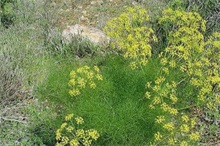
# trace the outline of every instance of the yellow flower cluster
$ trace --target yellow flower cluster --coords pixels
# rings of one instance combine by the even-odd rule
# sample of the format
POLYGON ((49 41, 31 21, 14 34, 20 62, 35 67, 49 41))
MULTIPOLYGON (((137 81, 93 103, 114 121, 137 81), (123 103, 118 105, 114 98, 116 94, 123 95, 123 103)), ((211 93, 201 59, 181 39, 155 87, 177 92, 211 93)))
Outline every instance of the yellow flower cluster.
POLYGON ((161 124, 163 129, 167 132, 163 134, 159 133, 161 132, 156 132, 154 135, 154 142, 150 144, 153 146, 164 144, 165 145, 178 145, 185 146, 189 145, 190 141, 197 142, 195 141, 199 141, 200 137, 200 134, 197 132, 190 132, 194 130, 195 125, 195 121, 194 119, 190 119, 187 115, 183 115, 180 117, 181 119, 182 120, 178 119, 179 124, 178 122, 174 123, 173 120, 168 119, 163 116, 157 116, 156 121, 156 123, 161 124))
POLYGON ((81 129, 76 129, 80 127, 80 125, 84 123, 84 121, 82 117, 75 117, 75 121, 74 118, 74 114, 70 114, 65 117, 65 122, 61 124, 60 128, 56 130, 56 139, 57 141, 56 146, 63 146, 67 145, 74 146, 84 145, 85 146, 89 146, 91 145, 93 140, 97 140, 100 136, 96 129, 91 129, 87 130, 81 129))
POLYGON ((166 81, 165 77, 160 76, 156 78, 154 82, 154 86, 152 86, 150 82, 147 82, 146 84, 146 88, 149 90, 145 93, 145 97, 148 99, 152 99, 152 103, 148 106, 152 107, 159 106, 164 112, 168 112, 170 114, 175 115, 179 112, 177 110, 171 107, 168 103, 172 103, 173 104, 177 103, 178 99, 177 97, 175 87, 176 89, 177 84, 175 81, 171 81, 170 83, 167 81, 166 81), (151 96, 152 92, 154 96, 153 97, 151 96))
POLYGON ((103 78, 98 67, 96 66, 95 66, 92 68, 91 68, 88 66, 84 66, 82 67, 77 69, 70 72, 70 77, 69 86, 71 87, 71 91, 70 89, 69 94, 72 96, 76 96, 80 94, 82 89, 87 87, 94 89, 96 88, 96 86, 95 82, 99 80, 103 80, 103 78))
POLYGON ((165 49, 165 54, 160 54, 161 62, 163 66, 162 71, 163 69, 164 73, 167 68, 173 68, 179 70, 185 74, 182 78, 188 79, 187 82, 189 82, 194 90, 194 95, 190 95, 196 100, 198 100, 201 102, 206 103, 206 106, 211 109, 215 109, 220 103, 217 92, 220 92, 220 76, 219 72, 220 62, 220 33, 214 32, 208 39, 204 39, 203 33, 206 29, 205 26, 206 22, 201 17, 198 13, 179 11, 173 11, 172 9, 168 9, 163 12, 164 15, 159 21, 160 24, 171 24, 176 29, 169 32, 168 46, 165 49))
MULTIPOLYGON (((180 139, 184 140, 186 138, 190 136, 190 131, 192 131, 195 125, 195 120, 190 118, 186 115, 179 116, 179 111, 175 108, 175 104, 177 103, 179 98, 178 98, 176 89, 178 85, 179 84, 174 81, 172 81, 168 82, 166 78, 162 76, 160 76, 155 79, 154 84, 149 82, 146 83, 146 87, 148 90, 145 95, 146 98, 152 100, 152 103, 148 106, 151 108, 155 108, 156 106, 162 109, 163 112, 166 113, 166 118, 164 115, 160 115, 156 117, 155 121, 158 125, 159 123, 163 129, 163 131, 167 131, 166 132, 165 134, 159 132, 155 133, 154 138, 154 142, 150 144, 153 145, 159 145, 163 143, 165 145, 181 145, 181 143, 186 145, 189 143, 187 142, 181 141, 180 139), (169 137, 166 136, 169 135, 169 137)), ((189 139, 192 140, 198 141, 198 139, 189 139)))
POLYGON ((151 57, 151 47, 150 43, 152 42, 156 42, 157 40, 153 30, 147 26, 150 20, 146 10, 138 6, 137 6, 133 8, 130 7, 126 9, 126 11, 116 18, 112 20, 108 21, 104 29, 107 35, 111 38, 113 47, 115 47, 118 49, 122 52, 124 57, 132 60, 131 64, 130 62, 130 66, 133 70, 134 69, 138 67, 138 65, 144 65, 148 63, 147 57, 151 57))
MULTIPOLYGON (((208 39, 204 39, 203 32, 205 32, 205 21, 196 13, 180 11, 175 11, 171 9, 168 9, 163 12, 163 17, 158 21, 162 25, 170 26, 170 28, 174 28, 169 32, 168 45, 165 49, 159 56, 162 67, 158 78, 155 80, 153 85, 147 82, 146 86, 148 90, 145 95, 146 98, 152 100, 152 103, 148 106, 153 109, 157 106, 162 109, 165 113, 169 113, 165 118, 162 114, 156 117, 155 122, 161 125, 166 132, 164 135, 158 131, 155 135, 155 139, 153 145, 157 145, 158 143, 166 145, 178 145, 185 146, 190 145, 190 141, 195 142, 200 139, 200 134, 194 130, 195 124, 196 122, 194 118, 190 118, 186 115, 179 115, 181 114, 177 108, 176 110, 176 105, 179 101, 180 96, 184 99, 184 96, 191 96, 190 106, 193 100, 195 104, 198 103, 205 105, 210 109, 216 109, 220 104, 219 92, 220 90, 220 77, 219 73, 220 63, 220 33, 214 32, 208 39), (169 70, 173 70, 181 74, 181 80, 175 80, 171 81, 166 78, 169 74, 169 70), (193 91, 189 93, 183 93, 179 95, 177 91, 182 83, 189 85, 193 91), (168 139, 166 135, 170 135, 168 139), (162 137, 166 137, 166 139, 162 139, 162 137)), ((183 90, 184 86, 181 86, 181 90, 183 90)))
POLYGON ((188 102, 189 106, 194 102, 193 104, 199 103, 205 105, 210 109, 214 109, 220 104, 220 100, 218 92, 220 91, 220 78, 219 73, 220 61, 220 33, 213 33, 208 39, 204 39, 203 33, 205 32, 205 21, 197 13, 180 11, 175 11, 171 9, 168 9, 163 12, 163 16, 159 21, 160 25, 170 26, 170 30, 168 36, 168 44, 163 53, 159 54, 161 69, 154 83, 146 83, 147 90, 145 97, 153 102, 148 106, 153 109, 157 107, 161 108, 163 112, 167 113, 166 117, 162 115, 158 115, 155 122, 161 125, 165 132, 164 134, 159 132, 156 133, 154 141, 151 145, 177 145, 186 146, 192 143, 199 141, 200 137, 199 132, 195 131, 196 118, 191 118, 185 114, 180 113, 180 109, 176 109, 176 105, 181 102, 180 98, 191 97, 191 102, 188 102), (167 78, 169 76, 170 70, 177 72, 182 77, 175 78, 171 80, 167 78), (184 85, 186 85, 192 89, 189 93, 179 92, 180 89, 184 90, 184 85))

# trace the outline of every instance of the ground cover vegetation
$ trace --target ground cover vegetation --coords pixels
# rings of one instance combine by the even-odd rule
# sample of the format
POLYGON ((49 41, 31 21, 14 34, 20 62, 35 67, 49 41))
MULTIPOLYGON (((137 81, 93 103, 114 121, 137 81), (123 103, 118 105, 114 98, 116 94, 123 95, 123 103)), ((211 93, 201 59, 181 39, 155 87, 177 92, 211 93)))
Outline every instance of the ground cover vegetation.
POLYGON ((220 100, 220 61, 220 34, 218 20, 214 21, 214 17, 219 13, 219 1, 181 1, 177 0, 167 1, 116 1, 104 1, 96 6, 88 1, 67 1, 19 0, 13 1, 1 0, 1 20, 0 51, 1 69, 0 77, 1 82, 0 95, 0 145, 55 145, 59 146, 96 145, 147 145, 151 146, 170 145, 186 146, 197 145, 220 145, 220 118, 219 114, 220 100), (94 19, 100 19, 96 26, 102 29, 111 39, 110 46, 103 48, 77 37, 68 45, 64 44, 59 31, 63 28, 61 20, 68 24, 71 14, 80 12, 81 7, 86 7, 86 11, 96 12, 100 15, 88 22, 82 22, 93 25, 94 19), (123 8, 115 10, 113 4, 123 8), (108 18, 102 18, 106 12, 108 18), (207 11, 201 11, 204 7, 207 11), (69 11, 64 11, 65 7, 69 11))

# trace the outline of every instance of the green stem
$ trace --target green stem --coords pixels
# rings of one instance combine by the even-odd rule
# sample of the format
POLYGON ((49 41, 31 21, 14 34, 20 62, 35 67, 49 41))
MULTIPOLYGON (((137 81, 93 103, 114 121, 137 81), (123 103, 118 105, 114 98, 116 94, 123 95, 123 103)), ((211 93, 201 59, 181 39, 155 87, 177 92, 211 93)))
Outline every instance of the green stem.
POLYGON ((144 70, 141 64, 140 67, 144 75, 146 75, 144 70))
POLYGON ((178 111, 179 111, 187 109, 198 106, 199 105, 196 104, 188 106, 178 109, 178 111))

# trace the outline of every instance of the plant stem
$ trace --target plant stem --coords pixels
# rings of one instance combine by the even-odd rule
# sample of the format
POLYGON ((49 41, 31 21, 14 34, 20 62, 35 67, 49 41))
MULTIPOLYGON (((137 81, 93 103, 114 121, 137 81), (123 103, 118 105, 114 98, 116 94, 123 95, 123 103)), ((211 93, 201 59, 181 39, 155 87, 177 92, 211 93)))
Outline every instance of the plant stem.
POLYGON ((193 104, 195 105, 192 105, 178 109, 178 111, 187 109, 198 106, 199 105, 193 104))

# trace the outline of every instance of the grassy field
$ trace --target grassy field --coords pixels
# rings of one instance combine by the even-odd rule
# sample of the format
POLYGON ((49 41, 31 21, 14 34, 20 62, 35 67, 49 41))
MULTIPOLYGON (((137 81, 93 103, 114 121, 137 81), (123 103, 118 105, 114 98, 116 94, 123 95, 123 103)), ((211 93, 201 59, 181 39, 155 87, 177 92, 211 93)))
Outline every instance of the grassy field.
MULTIPOLYGON (((90 137, 92 145, 103 146, 119 146, 178 145, 220 145, 219 128, 219 65, 219 38, 216 34, 212 42, 208 35, 213 31, 219 31, 218 24, 210 31, 211 17, 207 17, 207 32, 202 32, 202 27, 199 31, 206 38, 196 42, 199 37, 195 37, 196 46, 189 40, 183 43, 186 51, 189 43, 196 49, 202 41, 209 44, 205 47, 213 49, 213 56, 209 58, 210 53, 204 54, 192 55, 188 62, 203 60, 199 57, 207 57, 212 64, 205 68, 206 64, 193 66, 197 69, 201 67, 202 72, 189 74, 187 68, 184 72, 177 67, 187 64, 170 51, 175 44, 172 37, 177 41, 177 49, 183 42, 171 33, 177 31, 181 26, 178 21, 176 28, 172 22, 161 24, 165 19, 174 18, 174 16, 166 17, 162 20, 158 20, 165 14, 161 12, 169 7, 178 10, 191 9, 190 5, 186 8, 186 4, 175 1, 143 0, 137 1, 105 0, 97 1, 84 0, 80 1, 76 0, 55 0, 47 1, 41 0, 33 1, 19 0, 15 3, 9 2, 1 7, 0 44, 0 59, 1 63, 0 80, 0 145, 6 146, 19 145, 53 146, 65 140, 56 138, 62 128, 62 137, 69 136, 68 143, 62 145, 69 145, 74 138, 83 146, 90 137), (131 69, 132 58, 125 58, 123 53, 132 49, 118 50, 110 46, 106 47, 98 47, 81 40, 75 40, 69 46, 62 43, 61 32, 69 25, 79 24, 96 27, 102 30, 106 26, 106 22, 117 17, 124 12, 126 8, 138 6, 146 9, 151 19, 145 25, 152 28, 159 41, 154 43, 150 41, 152 56, 148 59, 148 63, 135 69, 131 69), (79 82, 79 78, 84 78, 77 70, 85 65, 90 69, 97 65, 103 78, 94 82, 96 86, 92 90, 86 80, 86 87, 79 88, 81 93, 75 97, 69 94, 75 87, 69 85, 71 70, 79 73, 75 81, 79 82), (79 124, 75 118, 71 124, 75 121, 74 130, 68 133, 67 127, 61 128, 63 124, 68 122, 65 117, 73 112, 75 117, 83 117, 84 124, 79 124), (205 96, 205 103, 196 98, 204 87, 198 83, 199 81, 209 86, 208 82, 212 88, 205 96), (2 16, 15 16, 13 23, 6 27, 2 16), (97 141, 88 129, 96 129, 99 135, 97 141), (83 134, 77 136, 77 130, 85 130, 83 134), (206 105, 210 101, 215 110, 206 105), (90 50, 94 53, 84 53, 86 49, 90 50), (199 79, 195 84, 191 78, 199 79), (167 64, 162 62, 164 58, 168 60, 167 64), (199 139, 197 136, 195 132, 199 132, 199 139), (192 126, 195 119, 197 124, 192 126), (213 72, 211 77, 208 71, 213 72)), ((133 22, 130 29, 141 27, 140 18, 133 22)), ((182 34, 190 37, 191 33, 182 32, 182 34)), ((121 44, 113 41, 119 49, 121 44)), ((180 15, 187 16, 182 10, 180 15)), ((138 30, 130 32, 135 34, 138 30)), ((193 15, 187 19, 190 21, 193 15)), ((197 21, 193 21, 197 26, 197 21)), ((211 8, 206 7, 209 11, 211 8)))

